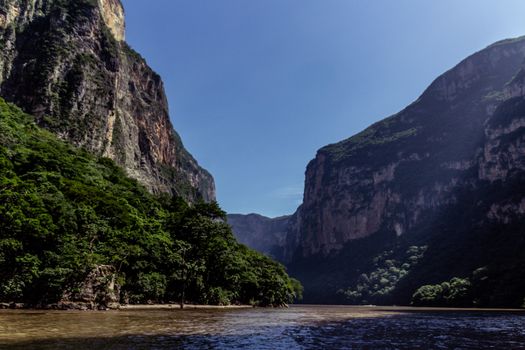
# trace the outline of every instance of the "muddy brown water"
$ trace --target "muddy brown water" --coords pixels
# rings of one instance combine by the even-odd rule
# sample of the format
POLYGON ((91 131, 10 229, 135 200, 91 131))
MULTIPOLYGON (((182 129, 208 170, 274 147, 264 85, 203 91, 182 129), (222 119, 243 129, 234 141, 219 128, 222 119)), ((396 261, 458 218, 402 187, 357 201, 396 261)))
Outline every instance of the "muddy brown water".
POLYGON ((525 349, 525 313, 518 311, 449 309, 445 310, 425 309, 336 306, 293 306, 287 309, 137 310, 101 312, 0 310, 0 349, 290 349, 525 349))

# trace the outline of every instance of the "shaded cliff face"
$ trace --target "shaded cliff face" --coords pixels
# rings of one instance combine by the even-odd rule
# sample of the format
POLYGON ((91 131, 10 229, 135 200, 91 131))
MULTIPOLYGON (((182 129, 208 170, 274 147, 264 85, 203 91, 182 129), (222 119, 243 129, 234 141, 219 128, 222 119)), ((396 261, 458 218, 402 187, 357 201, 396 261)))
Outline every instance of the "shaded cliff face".
POLYGON ((111 158, 124 167, 130 176, 138 180, 153 192, 168 192, 193 200, 200 198, 209 201, 215 198, 214 182, 210 174, 200 167, 195 160, 185 149, 169 118, 167 101, 161 78, 149 68, 145 60, 125 43, 124 10, 119 0, 0 0, 0 95, 20 106, 27 112, 37 117, 39 124, 53 131, 62 138, 99 155, 111 158))
POLYGON ((285 248, 285 260, 290 273, 300 280, 305 288, 304 301, 308 303, 394 304, 407 305, 418 288, 424 285, 450 286, 453 278, 463 279, 468 286, 462 306, 523 306, 525 279, 522 272, 525 267, 525 37, 499 42, 473 55, 434 81, 418 100, 397 114, 373 125, 356 136, 321 149, 307 167, 304 202, 290 219, 285 248))
POLYGON ((260 252, 270 256, 280 261, 283 261, 286 234, 290 216, 285 216, 274 218, 270 218, 256 214, 250 214, 246 215, 238 214, 228 214, 227 219, 232 228, 234 234, 238 241, 243 244, 260 252))
POLYGON ((523 146, 516 144, 505 149, 511 155, 503 155, 502 138, 522 136, 524 124, 518 119, 494 128, 495 113, 507 100, 523 96, 523 65, 525 58, 525 39, 521 38, 497 43, 473 55, 434 81, 418 100, 399 113, 373 125, 359 134, 341 142, 320 149, 315 159, 307 166, 304 202, 291 221, 291 227, 287 238, 286 257, 288 261, 319 254, 324 255, 340 251, 347 242, 367 237, 383 231, 401 237, 412 231, 425 220, 431 220, 443 208, 457 203, 459 190, 487 181, 491 183, 503 179, 515 169, 524 170, 521 158, 523 146))

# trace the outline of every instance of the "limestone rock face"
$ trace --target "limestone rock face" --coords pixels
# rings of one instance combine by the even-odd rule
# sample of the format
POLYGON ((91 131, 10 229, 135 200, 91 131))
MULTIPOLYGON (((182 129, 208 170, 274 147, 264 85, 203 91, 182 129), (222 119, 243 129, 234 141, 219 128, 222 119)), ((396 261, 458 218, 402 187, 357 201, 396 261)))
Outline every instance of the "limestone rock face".
POLYGON ((117 272, 114 266, 108 265, 99 265, 94 267, 92 271, 87 275, 85 279, 78 288, 78 292, 63 297, 62 304, 74 303, 78 305, 82 305, 89 309, 94 309, 98 307, 115 309, 118 308, 120 299, 120 287, 116 282, 117 272))
POLYGON ((101 14, 104 21, 106 25, 109 29, 116 40, 121 41, 125 40, 125 23, 124 10, 119 0, 99 0, 99 5, 101 9, 101 14))
MULTIPOLYGON (((319 254, 326 255, 340 251, 347 242, 370 236, 380 231, 386 231, 399 236, 405 235, 444 207, 456 203, 462 189, 480 186, 486 182, 506 181, 515 174, 525 170, 524 114, 520 114, 523 102, 524 86, 525 38, 499 42, 471 56, 435 80, 419 99, 400 112, 343 141, 320 149, 306 169, 304 202, 290 221, 284 258, 288 261, 319 254)), ((522 198, 516 198, 513 203, 495 204, 490 213, 491 217, 506 218, 512 213, 522 215, 522 198)))
POLYGON ((210 174, 199 166, 195 159, 186 151, 180 138, 171 124, 162 80, 147 64, 143 58, 125 43, 124 10, 119 0, 0 0, 0 95, 38 118, 38 123, 54 132, 62 138, 97 155, 109 157, 125 168, 129 175, 139 181, 154 193, 165 192, 180 195, 191 201, 201 198, 207 201, 215 199, 214 181, 210 174))
POLYGON ((262 253, 272 257, 280 261, 284 259, 284 251, 286 240, 285 241, 290 216, 285 216, 274 218, 270 218, 256 214, 250 214, 246 215, 238 214, 229 214, 227 218, 235 236, 239 242, 262 253))

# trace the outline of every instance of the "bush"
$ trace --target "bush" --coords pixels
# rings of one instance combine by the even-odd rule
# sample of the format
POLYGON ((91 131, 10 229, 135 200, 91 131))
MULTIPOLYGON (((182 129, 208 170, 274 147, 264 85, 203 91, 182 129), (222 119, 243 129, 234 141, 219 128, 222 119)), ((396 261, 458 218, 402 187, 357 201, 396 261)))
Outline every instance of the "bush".
POLYGON ((412 304, 416 306, 446 306, 453 307, 472 306, 471 296, 470 298, 471 290, 471 283, 469 279, 463 279, 455 277, 450 280, 451 281, 435 285, 425 285, 417 289, 417 290, 412 297, 412 304))

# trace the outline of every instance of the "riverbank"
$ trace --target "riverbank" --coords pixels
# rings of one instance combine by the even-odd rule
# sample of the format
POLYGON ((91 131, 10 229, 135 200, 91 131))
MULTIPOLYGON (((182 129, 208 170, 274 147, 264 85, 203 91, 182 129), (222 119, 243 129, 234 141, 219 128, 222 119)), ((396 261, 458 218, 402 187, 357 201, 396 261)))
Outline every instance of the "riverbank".
POLYGON ((182 309, 180 304, 139 304, 135 305, 127 304, 115 304, 108 306, 97 305, 88 303, 62 302, 60 303, 34 306, 29 304, 19 303, 0 303, 0 309, 23 310, 72 310, 89 311, 98 310, 102 311, 109 310, 164 310, 197 309, 247 309, 255 307, 251 305, 220 305, 184 304, 182 309))
MULTIPOLYGON (((164 310, 181 309, 181 304, 155 304, 151 305, 121 305, 118 310, 164 310)), ((252 308, 255 306, 249 305, 204 305, 184 304, 183 309, 247 309, 252 308)))

